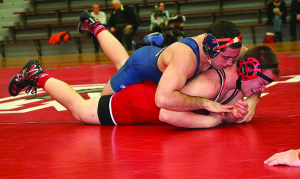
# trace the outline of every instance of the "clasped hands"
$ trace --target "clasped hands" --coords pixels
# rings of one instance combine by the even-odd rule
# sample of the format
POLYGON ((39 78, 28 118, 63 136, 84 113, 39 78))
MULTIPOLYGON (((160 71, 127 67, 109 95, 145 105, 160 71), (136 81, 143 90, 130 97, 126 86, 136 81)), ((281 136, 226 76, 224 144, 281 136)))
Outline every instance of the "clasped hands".
POLYGON ((234 105, 231 105, 227 104, 223 105, 219 103, 215 102, 212 103, 205 109, 213 113, 217 113, 221 114, 221 115, 224 120, 225 116, 224 113, 230 113, 237 119, 236 122, 236 123, 240 123, 249 122, 252 118, 254 116, 254 112, 249 112, 249 108, 248 103, 242 100, 237 100, 234 105))

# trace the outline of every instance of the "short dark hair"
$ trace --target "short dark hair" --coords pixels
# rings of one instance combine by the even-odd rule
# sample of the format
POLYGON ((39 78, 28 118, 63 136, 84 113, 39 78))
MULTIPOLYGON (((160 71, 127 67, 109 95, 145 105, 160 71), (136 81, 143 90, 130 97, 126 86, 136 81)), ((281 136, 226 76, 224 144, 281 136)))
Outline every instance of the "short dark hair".
MULTIPOLYGON (((229 21, 218 21, 209 26, 207 33, 209 33, 216 37, 217 39, 228 38, 233 38, 238 37, 241 33, 239 29, 237 28, 235 24, 229 21)), ((235 43, 229 46, 229 48, 235 49, 243 47, 241 42, 237 42, 239 43, 235 43)), ((219 44, 220 46, 227 43, 228 42, 219 42, 219 44)), ((225 52, 226 48, 224 48, 220 50, 225 52)))
MULTIPOLYGON (((260 45, 252 48, 248 50, 247 51, 245 54, 245 58, 252 57, 258 60, 261 65, 268 65, 279 64, 279 61, 277 56, 275 52, 269 47, 264 45, 260 45)), ((271 68, 273 74, 277 76, 279 76, 280 70, 279 68, 271 68)), ((264 69, 263 69, 262 72, 266 70, 264 69)))

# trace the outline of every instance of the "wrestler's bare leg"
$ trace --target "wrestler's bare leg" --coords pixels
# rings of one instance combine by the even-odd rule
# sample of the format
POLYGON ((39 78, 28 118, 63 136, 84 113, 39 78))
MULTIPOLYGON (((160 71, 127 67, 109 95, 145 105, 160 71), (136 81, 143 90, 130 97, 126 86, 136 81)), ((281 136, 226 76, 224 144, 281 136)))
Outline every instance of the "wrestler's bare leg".
POLYGON ((115 94, 115 93, 110 84, 110 80, 109 80, 103 89, 101 93, 101 95, 108 95, 115 94))
POLYGON ((129 57, 129 56, 126 50, 120 42, 107 30, 104 30, 98 34, 97 37, 98 40, 102 49, 106 55, 115 65, 117 69, 118 70, 125 62, 129 57))
POLYGON ((98 116, 98 112, 97 112, 100 96, 88 100, 84 100, 71 86, 64 82, 54 78, 49 78, 46 82, 44 88, 44 89, 50 96, 61 104, 69 110, 75 119, 90 124, 100 124, 98 116))
MULTIPOLYGON (((103 31, 97 35, 97 38, 104 52, 108 57, 108 58, 112 60, 112 61, 115 65, 118 71, 120 69, 129 57, 129 56, 126 50, 123 46, 109 31, 105 30, 103 31)), ((102 91, 101 95, 108 95, 113 94, 115 93, 111 87, 110 83, 110 79, 102 91)))
POLYGON ((124 63, 128 58, 129 56, 127 52, 123 46, 106 28, 99 22, 93 17, 90 14, 86 9, 80 16, 80 21, 78 25, 78 32, 84 35, 86 31, 89 31, 94 34, 97 38, 99 43, 100 43, 101 47, 104 52, 108 57, 116 66, 118 70, 124 63))

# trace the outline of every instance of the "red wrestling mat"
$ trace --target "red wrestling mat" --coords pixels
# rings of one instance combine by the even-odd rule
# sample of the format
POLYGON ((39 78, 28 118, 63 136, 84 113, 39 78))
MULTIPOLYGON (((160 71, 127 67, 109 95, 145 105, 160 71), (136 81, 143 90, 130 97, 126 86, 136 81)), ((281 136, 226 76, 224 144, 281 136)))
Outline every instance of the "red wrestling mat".
MULTIPOLYGON (((0 133, 1 137, 0 158, 0 178, 7 178, 159 178, 296 178, 300 177, 300 167, 293 167, 281 166, 271 167, 264 165, 263 161, 275 153, 295 148, 300 148, 300 120, 300 104, 299 100, 300 92, 300 54, 279 55, 280 59, 281 77, 266 89, 257 108, 256 116, 248 124, 224 125, 216 128, 204 130, 193 130, 183 129, 167 125, 149 126, 100 126, 84 125, 76 121, 72 117, 63 107, 40 92, 36 96, 23 94, 16 98, 9 97, 7 86, 10 79, 20 69, 1 69, 0 84, 0 133)), ((86 98, 92 97, 99 94, 103 86, 116 71, 113 65, 86 65, 78 66, 43 69, 49 74, 70 84, 86 98)))

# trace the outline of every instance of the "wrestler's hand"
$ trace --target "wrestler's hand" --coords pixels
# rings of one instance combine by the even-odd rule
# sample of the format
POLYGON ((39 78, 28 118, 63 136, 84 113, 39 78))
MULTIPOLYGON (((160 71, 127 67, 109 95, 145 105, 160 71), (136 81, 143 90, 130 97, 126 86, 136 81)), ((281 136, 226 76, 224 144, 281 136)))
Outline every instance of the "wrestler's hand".
POLYGON ((110 30, 111 33, 114 33, 115 32, 115 28, 113 27, 111 27, 110 30))
POLYGON ((232 114, 235 118, 240 119, 242 120, 238 120, 237 123, 243 123, 241 122, 245 116, 248 112, 248 108, 249 108, 247 103, 246 102, 241 100, 237 100, 234 105, 233 107, 232 114))
POLYGON ((237 123, 240 123, 249 122, 255 114, 256 108, 260 98, 260 94, 256 94, 258 95, 253 95, 245 100, 245 103, 246 101, 249 107, 248 108, 248 112, 243 118, 243 119, 238 121, 237 123))
POLYGON ((210 100, 206 100, 206 102, 204 103, 206 103, 204 108, 210 112, 218 113, 227 112, 232 112, 233 106, 234 105, 223 105, 217 102, 212 101, 210 100))
POLYGON ((298 156, 300 151, 300 149, 296 150, 291 150, 283 152, 277 153, 272 156, 266 160, 265 159, 264 164, 266 164, 270 166, 278 165, 283 164, 283 165, 296 166, 300 166, 300 161, 298 156))

